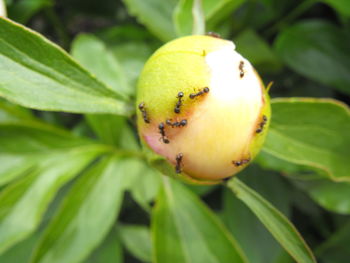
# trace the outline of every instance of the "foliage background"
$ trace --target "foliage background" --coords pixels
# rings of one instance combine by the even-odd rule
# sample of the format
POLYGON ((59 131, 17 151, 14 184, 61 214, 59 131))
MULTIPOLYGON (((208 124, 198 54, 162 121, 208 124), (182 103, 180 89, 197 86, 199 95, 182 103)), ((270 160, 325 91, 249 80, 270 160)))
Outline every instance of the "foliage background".
MULTIPOLYGON (((193 0, 106 0, 102 1, 84 0, 7 0, 8 17, 42 34, 65 49, 95 76, 75 71, 66 79, 60 75, 60 61, 70 61, 50 50, 40 54, 41 49, 8 32, 6 23, 0 22, 0 95, 5 98, 0 101, 0 262, 152 262, 208 262, 228 262, 241 253, 230 237, 234 237, 248 259, 236 262, 269 263, 294 262, 243 203, 223 186, 197 187, 162 180, 160 174, 137 157, 140 150, 133 119, 129 109, 133 102, 137 77, 146 59, 163 43, 178 36, 191 34, 193 26, 191 11, 193 0), (49 65, 56 71, 46 71, 55 80, 45 81, 30 72, 18 69, 5 58, 10 57, 20 63, 29 63, 24 57, 18 58, 6 48, 22 42, 22 46, 16 46, 22 53, 37 54, 41 63, 47 56, 58 63, 49 65), (62 100, 58 99, 58 93, 65 94, 62 100), (16 104, 36 109, 29 110, 16 104), (113 99, 127 103, 114 103, 113 99), (227 254, 231 259, 220 258, 227 254)), ((346 263, 350 257, 349 241, 350 237, 350 117, 348 105, 350 98, 350 2, 345 0, 304 1, 274 0, 215 0, 202 2, 208 31, 219 32, 223 38, 234 40, 239 51, 257 68, 265 83, 274 82, 270 93, 273 98, 284 97, 273 101, 273 119, 266 145, 254 164, 237 177, 262 195, 292 221, 314 252, 320 263, 346 263), (291 97, 332 98, 338 100, 296 99, 291 97)), ((33 62, 30 67, 37 68, 42 64, 33 62)))

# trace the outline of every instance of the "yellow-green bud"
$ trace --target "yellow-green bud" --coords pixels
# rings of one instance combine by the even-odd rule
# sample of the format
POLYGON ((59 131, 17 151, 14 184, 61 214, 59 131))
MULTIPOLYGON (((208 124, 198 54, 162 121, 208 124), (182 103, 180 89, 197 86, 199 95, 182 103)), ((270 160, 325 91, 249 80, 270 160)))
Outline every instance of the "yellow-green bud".
POLYGON ((156 51, 145 65, 139 80, 137 93, 138 129, 142 142, 158 154, 166 158, 173 167, 174 171, 180 175, 199 181, 217 182, 235 174, 249 164, 259 151, 265 138, 270 119, 270 105, 267 93, 261 80, 251 64, 236 51, 233 42, 210 36, 190 36, 177 39, 168 43, 156 51))

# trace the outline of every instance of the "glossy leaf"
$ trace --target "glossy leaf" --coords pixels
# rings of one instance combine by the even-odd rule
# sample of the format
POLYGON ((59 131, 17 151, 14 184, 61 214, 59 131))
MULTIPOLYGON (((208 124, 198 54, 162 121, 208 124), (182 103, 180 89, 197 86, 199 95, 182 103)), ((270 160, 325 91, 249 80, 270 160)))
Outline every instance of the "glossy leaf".
POLYGON ((78 60, 81 64, 89 70, 96 75, 99 80, 103 81, 104 84, 117 93, 122 94, 126 97, 132 93, 134 89, 129 87, 124 71, 119 62, 113 54, 107 48, 103 42, 96 37, 90 34, 81 34, 73 41, 71 52, 73 57, 78 60))
POLYGON ((296 164, 308 166, 324 171, 329 178, 335 181, 350 181, 350 163, 348 159, 350 151, 350 112, 348 107, 334 100, 290 98, 292 99, 279 99, 273 100, 272 107, 273 115, 271 125, 263 151, 264 151, 276 157, 296 164))
POLYGON ((0 95, 11 101, 27 107, 41 110, 62 111, 81 113, 111 113, 123 115, 129 114, 129 107, 125 102, 121 101, 121 97, 100 82, 73 60, 61 49, 40 35, 22 26, 0 16, 0 95))
POLYGON ((40 162, 39 167, 34 171, 20 180, 15 182, 2 191, 0 195, 0 252, 5 250, 14 244, 22 240, 32 233, 37 228, 48 205, 52 200, 59 188, 71 179, 78 173, 104 150, 99 147, 89 145, 84 147, 76 148, 62 153, 52 154, 48 157, 40 162))
MULTIPOLYGON (((257 218, 232 192, 227 189, 223 195, 223 206, 222 218, 228 228, 236 238, 250 261, 256 263, 275 262, 283 250, 257 218)), ((289 185, 285 183, 279 174, 270 172, 268 173, 254 166, 249 166, 244 170, 241 178, 247 184, 252 187, 274 205, 285 215, 289 215, 291 191, 289 189, 289 185)))
POLYGON ((137 17, 138 21, 146 26, 150 32, 151 32, 155 35, 160 39, 164 41, 168 41, 176 37, 174 27, 171 19, 173 11, 177 3, 176 0, 161 1, 155 0, 150 0, 146 1, 142 0, 122 0, 128 8, 129 13, 137 17))
POLYGON ((243 201, 265 226, 275 238, 296 261, 296 262, 301 263, 316 262, 316 261, 311 251, 296 229, 282 213, 275 208, 267 201, 258 194, 243 183, 238 178, 234 178, 228 181, 228 186, 241 201, 243 201))
POLYGON ((101 161, 78 179, 65 197, 61 207, 45 232, 37 249, 32 261, 34 263, 38 262, 42 263, 47 262, 53 263, 57 262, 79 262, 86 258, 91 252, 104 238, 113 224, 118 214, 122 200, 123 192, 125 188, 126 174, 131 175, 135 165, 135 161, 131 159, 124 160, 119 157, 109 157, 101 161))
POLYGON ((151 235, 150 230, 146 226, 138 225, 123 225, 118 228, 123 243, 130 253, 137 258, 143 262, 152 262, 151 235))
POLYGON ((276 41, 275 46, 278 53, 287 65, 300 74, 327 85, 329 85, 345 93, 350 94, 350 36, 345 33, 339 28, 332 24, 318 20, 312 20, 305 22, 301 22, 293 26, 286 29, 281 33, 276 41))
POLYGON ((232 262, 247 262, 246 258, 234 239, 218 219, 194 194, 179 183, 170 178, 164 178, 164 187, 157 199, 152 218, 152 232, 154 255, 155 262, 190 262, 194 263, 199 262, 215 262, 219 263, 232 262))

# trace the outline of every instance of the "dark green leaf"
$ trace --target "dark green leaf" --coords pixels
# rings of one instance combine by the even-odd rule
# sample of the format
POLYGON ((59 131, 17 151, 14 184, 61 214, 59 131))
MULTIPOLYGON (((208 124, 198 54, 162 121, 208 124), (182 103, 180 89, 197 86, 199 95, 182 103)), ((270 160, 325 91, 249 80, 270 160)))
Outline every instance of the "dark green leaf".
POLYGON ((302 22, 286 29, 280 34, 275 44, 276 50, 287 65, 300 74, 335 88, 350 95, 350 36, 346 34, 334 25, 320 20, 310 20, 312 21, 302 22))
POLYGON ((350 16, 350 8, 349 1, 347 0, 320 0, 328 4, 338 11, 338 12, 347 16, 350 16))
POLYGON ((311 251, 296 229, 282 213, 275 208, 267 201, 258 194, 236 178, 234 178, 228 181, 228 186, 240 200, 244 202, 259 219, 276 239, 295 260, 299 263, 316 262, 314 257, 311 251))
POLYGON ((164 41, 168 41, 176 37, 175 31, 172 22, 172 14, 175 7, 177 3, 177 0, 160 1, 158 0, 150 0, 146 1, 142 0, 122 0, 128 8, 130 14, 135 15, 139 21, 143 24, 154 34, 159 38, 164 41))
POLYGON ((52 154, 43 159, 38 165, 40 166, 28 175, 10 185, 0 193, 0 253, 14 244, 22 240, 28 236, 37 228, 46 209, 60 187, 70 180, 103 151, 100 147, 88 145, 75 148, 63 153, 52 154))
POLYGON ((90 256, 88 260, 84 261, 84 263, 123 263, 123 252, 120 240, 119 239, 117 232, 113 228, 112 230, 104 241, 90 256))
POLYGON ((350 151, 350 112, 348 107, 334 100, 291 98, 293 99, 279 99, 273 100, 272 107, 273 115, 271 125, 263 151, 264 151, 276 157, 296 164, 308 166, 324 171, 328 177, 335 181, 350 181, 350 163, 348 159, 350 151))
POLYGON ((75 262, 79 262, 86 258, 98 245, 106 235, 113 224, 118 214, 127 180, 126 174, 131 177, 132 170, 135 165, 135 161, 131 159, 122 159, 119 157, 110 157, 104 159, 80 177, 67 194, 60 209, 46 230, 37 249, 32 262, 48 263, 75 262))
POLYGON ((151 235, 150 231, 146 226, 138 225, 121 225, 118 229, 120 233, 121 237, 123 243, 130 253, 143 262, 152 262, 151 247, 151 235))
POLYGON ((111 113, 123 115, 129 114, 129 108, 127 104, 120 100, 120 96, 105 86, 73 60, 61 49, 40 35, 22 26, 0 16, 0 95, 9 100, 27 107, 44 110, 76 112, 79 113, 111 113))
MULTIPOLYGON (((282 249, 266 229, 256 217, 238 198, 233 195, 231 191, 226 190, 224 193, 224 197, 223 202, 224 206, 222 216, 223 220, 242 247, 250 261, 255 263, 274 262, 280 254, 282 249)), ((278 174, 267 173, 260 169, 251 166, 244 170, 241 178, 248 184, 264 196, 281 211, 287 215, 289 214, 290 196, 289 185, 286 184, 278 174)))
POLYGON ((21 1, 16 1, 14 4, 10 5, 8 12, 10 18, 22 24, 26 24, 29 19, 38 12, 42 9, 53 4, 51 0, 19 0, 21 1))
POLYGON ((170 178, 164 178, 164 186, 158 198, 153 212, 152 225, 152 233, 155 262, 185 262, 200 263, 205 262, 209 263, 242 262, 247 262, 246 258, 234 239, 218 219, 198 198, 198 197, 179 183, 170 178))

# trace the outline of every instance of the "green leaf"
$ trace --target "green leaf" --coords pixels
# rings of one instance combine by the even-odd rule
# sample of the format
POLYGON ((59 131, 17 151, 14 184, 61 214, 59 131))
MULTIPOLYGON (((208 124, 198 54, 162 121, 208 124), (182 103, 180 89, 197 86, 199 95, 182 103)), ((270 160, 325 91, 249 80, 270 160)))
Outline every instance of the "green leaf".
POLYGON ((258 194, 236 178, 234 178, 228 181, 228 186, 240 200, 244 202, 259 219, 276 239, 298 263, 316 262, 316 261, 311 251, 294 226, 289 221, 286 217, 258 194))
POLYGON ((144 165, 142 169, 142 173, 139 177, 136 184, 132 185, 130 191, 133 198, 140 206, 148 212, 150 209, 150 202, 155 199, 159 191, 161 184, 161 174, 157 171, 145 165, 144 165))
POLYGON ((98 245, 106 235, 112 226, 119 212, 125 186, 126 174, 129 176, 132 170, 135 165, 135 161, 131 159, 122 159, 119 157, 110 157, 104 159, 80 177, 67 194, 58 212, 46 230, 33 257, 33 263, 39 262, 62 263, 79 262, 86 258, 98 245))
POLYGON ((134 93, 134 88, 129 87, 124 71, 119 62, 109 49, 107 49, 103 42, 96 37, 90 34, 80 34, 73 42, 71 52, 72 56, 76 59, 85 67, 97 76, 97 78, 104 82, 105 85, 109 87, 117 93, 122 94, 126 98, 130 95, 134 93))
MULTIPOLYGON (((274 262, 283 250, 257 218, 244 204, 227 189, 223 195, 223 208, 222 217, 224 222, 242 247, 250 261, 255 263, 274 262)), ((268 173, 254 166, 250 166, 245 170, 244 170, 241 178, 244 179, 244 182, 252 187, 285 214, 288 215, 290 208, 290 196, 291 192, 289 189, 290 186, 284 182, 280 175, 275 173, 268 173)))
POLYGON ((325 263, 342 263, 347 262, 350 257, 349 245, 350 239, 350 221, 341 227, 333 234, 322 244, 317 248, 316 253, 319 258, 325 263))
POLYGON ((190 262, 194 263, 199 262, 205 262, 209 263, 214 262, 221 263, 230 262, 247 262, 246 258, 239 247, 236 242, 216 216, 198 199, 198 197, 179 183, 170 178, 164 178, 164 186, 157 200, 152 217, 152 236, 155 262, 190 262))
POLYGON ((348 159, 350 151, 350 112, 348 107, 334 100, 321 99, 291 98, 289 99, 276 99, 272 101, 272 109, 273 115, 271 125, 263 151, 268 153, 276 157, 296 164, 308 166, 324 171, 329 178, 335 181, 350 181, 350 163, 348 159))
POLYGON ((112 229, 112 230, 104 241, 90 256, 88 260, 84 261, 84 263, 123 263, 123 252, 120 240, 119 239, 118 235, 115 230, 116 229, 112 229))
POLYGON ((21 1, 17 1, 11 5, 10 6, 8 11, 9 15, 10 18, 22 24, 26 24, 31 17, 44 8, 53 5, 52 0, 19 0, 21 1))
POLYGON ((125 102, 121 101, 121 97, 111 90, 106 87, 67 55, 64 51, 40 35, 22 26, 0 16, 0 95, 11 101, 27 107, 43 110, 75 112, 78 113, 110 113, 124 115, 130 114, 129 106, 125 102))
POLYGON ((94 159, 104 151, 100 147, 88 145, 88 146, 77 148, 62 153, 52 154, 41 161, 38 168, 26 176, 10 185, 1 192, 0 197, 0 253, 30 235, 37 228, 48 205, 52 200, 57 192, 64 184, 70 180, 94 159))
POLYGON ((349 200, 350 192, 350 183, 346 182, 333 182, 329 180, 314 180, 310 181, 304 182, 303 188, 308 192, 311 198, 321 206, 330 211, 342 214, 350 214, 350 198, 349 200))
POLYGON ((176 36, 174 28, 171 17, 174 9, 177 3, 177 0, 160 1, 158 0, 150 0, 146 1, 142 0, 123 0, 124 4, 128 7, 129 13, 137 17, 140 23, 144 24, 152 33, 165 42, 175 38, 176 36))
POLYGON ((275 72, 281 69, 282 65, 277 56, 267 42, 262 38, 254 31, 249 28, 241 33, 236 37, 234 41, 236 45, 238 52, 252 63, 255 67, 259 69, 259 71, 266 72, 275 72))
POLYGON ((321 0, 321 1, 326 3, 331 6, 338 12, 347 16, 350 16, 350 6, 348 0, 321 0))
POLYGON ((300 74, 327 85, 329 85, 345 93, 350 94, 350 36, 334 25, 320 20, 311 20, 306 22, 301 22, 284 30, 278 37, 275 44, 277 52, 287 65, 300 74))
POLYGON ((151 235, 150 230, 146 226, 138 225, 123 225, 118 228, 123 243, 130 253, 137 258, 143 262, 152 262, 151 245, 151 235))

